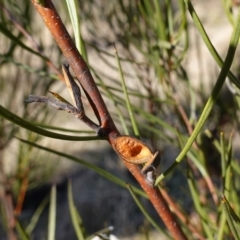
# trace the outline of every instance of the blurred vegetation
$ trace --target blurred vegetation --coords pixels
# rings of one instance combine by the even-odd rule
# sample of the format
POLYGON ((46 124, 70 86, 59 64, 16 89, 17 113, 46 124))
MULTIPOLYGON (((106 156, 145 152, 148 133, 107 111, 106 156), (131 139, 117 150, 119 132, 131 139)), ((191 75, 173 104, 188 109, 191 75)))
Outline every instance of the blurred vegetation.
MULTIPOLYGON (((159 180, 162 191, 169 190, 170 194, 166 193, 175 205, 171 205, 179 219, 182 227, 190 239, 239 239, 239 218, 240 214, 239 201, 239 176, 240 172, 239 161, 236 154, 238 150, 237 138, 239 125, 239 63, 236 59, 231 63, 239 30, 239 24, 236 12, 239 8, 238 3, 223 0, 221 5, 229 22, 237 27, 231 43, 233 48, 229 52, 227 61, 222 60, 207 36, 190 1, 186 0, 171 1, 143 0, 137 1, 123 0, 105 1, 92 0, 75 2, 73 11, 69 11, 65 2, 54 2, 69 30, 76 38, 76 43, 89 65, 102 94, 116 123, 124 134, 134 134, 149 144, 153 149, 162 150, 168 145, 180 151, 185 149, 186 155, 181 155, 168 171, 166 180, 162 174, 159 180), (222 72, 215 76, 211 87, 212 95, 201 85, 197 88, 193 79, 189 79, 185 61, 190 49, 189 22, 194 22, 196 28, 222 72), (180 179, 188 183, 188 189, 184 189, 186 199, 191 203, 191 207, 184 205, 185 199, 173 199, 170 193, 180 186, 170 188, 167 182, 177 174, 181 174, 180 179), (69 14, 73 18, 75 12, 79 15, 80 29, 72 29, 69 14), (131 108, 127 108, 126 98, 130 98, 131 108), (227 73, 229 78, 227 84, 222 88, 227 73), (124 96, 124 83, 127 87, 127 92, 124 96), (195 228, 194 236, 189 223, 195 228), (96 57, 102 62, 93 62, 96 57), (130 118, 131 113, 137 121, 130 118), (176 165, 183 160, 184 164, 176 165), (228 71, 231 66, 233 73, 228 71), (187 17, 191 13, 192 19, 187 17)), ((29 94, 44 95, 54 88, 60 89, 60 94, 64 87, 61 83, 62 76, 59 70, 64 60, 58 48, 38 16, 30 1, 3 0, 0 4, 0 72, 0 175, 1 223, 8 239, 32 239, 32 233, 38 219, 49 200, 45 199, 26 226, 19 221, 26 191, 45 183, 52 177, 55 168, 51 163, 61 156, 84 165, 111 181, 126 188, 124 181, 96 166, 61 151, 41 146, 45 137, 27 130, 33 130, 30 123, 45 129, 53 127, 56 119, 56 112, 42 104, 25 105, 23 101, 29 94), (9 158, 13 159, 10 168, 9 158), (20 117, 17 121, 14 114, 20 117)), ((75 207, 69 182, 68 192, 69 208, 71 213, 72 223, 78 239, 86 239, 87 233, 82 230, 82 221, 75 207)), ((48 239, 55 239, 56 217, 56 189, 54 185, 50 194, 49 222, 48 239)), ((138 199, 138 195, 146 196, 140 189, 129 189, 131 193, 153 228, 167 235, 166 230, 161 227, 148 216, 138 199)), ((57 126, 59 131, 66 131, 69 136, 72 131, 57 126)))

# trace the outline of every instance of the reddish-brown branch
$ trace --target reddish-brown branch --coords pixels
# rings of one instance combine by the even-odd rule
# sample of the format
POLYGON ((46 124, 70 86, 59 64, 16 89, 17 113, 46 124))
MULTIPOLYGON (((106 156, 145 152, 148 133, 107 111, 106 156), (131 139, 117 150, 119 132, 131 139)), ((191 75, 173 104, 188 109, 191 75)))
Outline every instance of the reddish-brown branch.
MULTIPOLYGON (((74 43, 65 27, 62 22, 51 1, 45 0, 45 8, 33 1, 34 5, 39 12, 61 50, 66 59, 79 81, 88 98, 89 101, 96 115, 100 122, 102 128, 116 129, 107 109, 94 81, 89 69, 86 63, 82 57, 79 53, 74 43)), ((113 134, 118 135, 118 131, 113 134)))
MULTIPOLYGON (((109 113, 86 63, 78 51, 74 43, 61 20, 51 1, 49 0, 45 0, 45 5, 43 6, 39 5, 36 0, 32 0, 35 7, 42 17, 46 25, 49 29, 54 38, 79 81, 87 96, 94 111, 100 122, 101 127, 106 135, 107 139, 113 148, 115 148, 115 138, 120 135, 109 113)), ((124 162, 126 166, 139 183, 148 196, 153 205, 174 238, 175 239, 187 239, 179 225, 176 221, 167 204, 160 192, 158 188, 153 187, 146 182, 144 173, 142 174, 138 166, 130 163, 124 162)))

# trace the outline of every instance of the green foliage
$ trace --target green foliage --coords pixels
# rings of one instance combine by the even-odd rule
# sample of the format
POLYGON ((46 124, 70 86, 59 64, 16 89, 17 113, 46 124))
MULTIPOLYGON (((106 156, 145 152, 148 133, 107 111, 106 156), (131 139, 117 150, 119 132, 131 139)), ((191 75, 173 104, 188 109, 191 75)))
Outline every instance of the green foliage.
MULTIPOLYGON (((239 218, 240 214, 239 197, 240 187, 239 183, 240 169, 232 133, 237 133, 239 124, 239 93, 240 82, 232 66, 237 65, 235 56, 240 34, 240 16, 235 14, 234 7, 227 1, 222 0, 222 6, 229 21, 234 27, 225 61, 221 57, 204 28, 204 25, 190 0, 166 1, 151 0, 129 1, 116 0, 112 1, 100 1, 94 0, 82 3, 68 0, 65 14, 71 21, 77 47, 89 64, 94 77, 103 96, 108 103, 109 110, 119 128, 126 134, 131 134, 145 140, 156 150, 164 149, 169 146, 179 149, 179 154, 170 166, 159 175, 156 182, 159 187, 168 189, 169 180, 179 173, 189 187, 175 186, 173 190, 185 195, 183 199, 171 197, 171 188, 168 203, 175 212, 187 236, 192 239, 192 228, 197 239, 239 239, 239 218), (189 26, 193 23, 201 38, 220 70, 219 76, 215 75, 210 96, 206 89, 198 89, 188 75, 188 70, 184 61, 188 55, 191 47, 189 26), (228 91, 229 101, 221 100, 225 80, 228 75, 234 90, 228 91), (104 68, 98 67, 98 63, 91 59, 90 52, 104 64, 104 68), (185 197, 193 204, 188 209, 184 204, 185 197), (193 214, 197 221, 195 225, 190 221, 193 214), (81 31, 82 27, 87 33, 87 37, 81 31)), ((27 105, 23 102, 29 94, 47 95, 48 91, 57 88, 61 74, 58 70, 62 64, 61 54, 51 37, 45 42, 44 37, 45 26, 36 19, 36 11, 29 1, 11 1, 2 1, 0 8, 0 47, 0 71, 0 179, 6 186, 0 185, 3 198, 1 202, 1 221, 9 238, 17 230, 18 237, 22 239, 32 239, 32 234, 49 199, 45 198, 25 227, 19 219, 12 230, 7 221, 14 219, 14 210, 18 209, 21 215, 21 197, 27 193, 22 190, 26 186, 26 191, 45 183, 53 176, 55 159, 65 158, 78 163, 126 189, 125 181, 95 165, 52 147, 44 147, 41 142, 46 137, 72 141, 100 140, 85 130, 79 131, 55 126, 56 119, 63 114, 41 104, 27 105), (14 155, 16 164, 15 170, 8 173, 4 172, 4 154, 9 151, 13 142, 17 145, 17 150, 14 155), (12 203, 7 206, 7 192, 11 192, 12 203), (47 157, 51 163, 43 167, 42 160, 47 157), (65 131, 66 135, 54 131, 65 131), (70 135, 77 131, 78 136, 70 135), (7 216, 6 206, 10 209, 7 216)), ((87 235, 82 225, 82 220, 75 206, 70 182, 68 188, 69 209, 73 227, 78 239, 84 239, 87 235)), ((56 225, 57 191, 53 186, 50 197, 48 239, 55 239, 56 225)), ((154 228, 168 237, 168 233, 153 220, 137 196, 146 197, 146 193, 135 187, 129 187, 130 192, 146 218, 154 228)), ((69 122, 72 116, 68 115, 69 122)))

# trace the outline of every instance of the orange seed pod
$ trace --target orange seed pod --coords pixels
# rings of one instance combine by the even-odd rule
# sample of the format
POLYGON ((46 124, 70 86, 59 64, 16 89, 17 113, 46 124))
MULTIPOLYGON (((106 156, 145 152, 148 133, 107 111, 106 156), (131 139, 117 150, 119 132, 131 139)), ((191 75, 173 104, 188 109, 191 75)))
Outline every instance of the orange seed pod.
POLYGON ((149 166, 151 161, 152 164, 158 153, 157 151, 155 154, 152 153, 148 146, 141 141, 133 137, 129 136, 121 136, 116 138, 115 143, 115 150, 122 159, 128 162, 135 164, 139 164, 148 163, 149 166))

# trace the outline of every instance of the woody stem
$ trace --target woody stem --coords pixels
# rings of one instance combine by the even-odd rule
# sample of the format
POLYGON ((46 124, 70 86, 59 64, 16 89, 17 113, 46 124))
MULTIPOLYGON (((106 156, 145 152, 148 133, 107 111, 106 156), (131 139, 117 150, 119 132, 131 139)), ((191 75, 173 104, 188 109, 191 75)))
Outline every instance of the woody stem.
MULTIPOLYGON (((45 4, 40 4, 36 0, 32 0, 35 7, 42 17, 46 25, 54 38, 79 81, 98 119, 106 137, 113 149, 115 145, 115 140, 120 134, 113 121, 109 113, 98 89, 87 65, 83 58, 78 51, 70 36, 60 18, 55 8, 50 0, 41 0, 45 4)), ((183 240, 187 239, 185 235, 171 212, 159 189, 149 185, 145 179, 145 175, 140 170, 138 166, 124 161, 126 166, 139 183, 148 196, 159 215, 174 238, 175 239, 183 240)))

